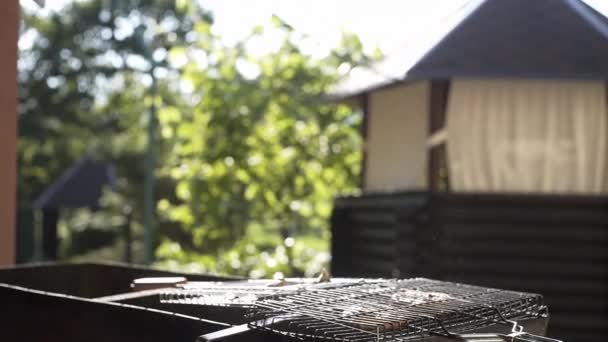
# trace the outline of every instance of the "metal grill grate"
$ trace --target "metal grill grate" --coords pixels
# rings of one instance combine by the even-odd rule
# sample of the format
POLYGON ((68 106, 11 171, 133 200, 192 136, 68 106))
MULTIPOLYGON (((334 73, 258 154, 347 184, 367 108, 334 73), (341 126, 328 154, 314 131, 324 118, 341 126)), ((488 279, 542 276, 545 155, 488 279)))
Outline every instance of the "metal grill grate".
POLYGON ((380 283, 354 285, 335 288, 330 290, 314 289, 260 299, 253 305, 252 316, 255 320, 250 325, 255 328, 268 330, 295 337, 308 337, 344 341, 375 341, 398 340, 431 335, 448 335, 452 332, 457 332, 497 323, 505 323, 510 319, 522 318, 527 316, 536 317, 542 309, 542 297, 538 295, 493 289, 421 279, 389 280, 380 283))
POLYGON ((161 303, 216 306, 253 308, 261 300, 265 298, 275 298, 282 295, 293 294, 306 290, 314 290, 312 289, 324 290, 357 284, 376 283, 384 280, 357 279, 347 278, 334 279, 331 283, 320 283, 313 279, 293 278, 289 278, 281 286, 278 282, 264 280, 256 281, 252 280, 248 281, 226 282, 191 282, 184 284, 179 284, 173 289, 167 289, 160 294, 161 303))
POLYGON ((281 294, 293 293, 295 289, 285 288, 280 288, 241 286, 212 286, 208 285, 202 286, 190 286, 173 289, 168 289, 160 294, 162 303, 199 305, 214 306, 237 307, 253 307, 254 303, 264 298, 281 294))

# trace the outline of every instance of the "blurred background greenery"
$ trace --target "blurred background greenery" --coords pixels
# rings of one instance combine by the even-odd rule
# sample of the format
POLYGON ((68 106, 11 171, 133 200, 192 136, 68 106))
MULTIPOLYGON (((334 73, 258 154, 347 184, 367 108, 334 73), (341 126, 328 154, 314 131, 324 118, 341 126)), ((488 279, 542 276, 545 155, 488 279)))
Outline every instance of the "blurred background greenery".
POLYGON ((60 252, 62 260, 116 260, 143 261, 143 186, 146 145, 147 112, 152 104, 157 105, 156 230, 154 235, 156 263, 167 267, 256 277, 314 275, 329 262, 329 219, 333 198, 339 193, 358 191, 361 153, 360 113, 324 98, 330 86, 355 66, 366 64, 378 56, 366 56, 357 37, 345 32, 339 45, 321 56, 301 48, 307 37, 274 15, 271 23, 261 23, 241 42, 227 45, 213 29, 213 16, 191 0, 94 0, 72 2, 60 11, 43 17, 25 10, 20 43, 19 77, 20 91, 19 142, 19 227, 34 226, 32 203, 43 190, 85 154, 114 165, 118 183, 114 191, 106 189, 98 209, 63 209, 59 218, 60 252), (264 54, 251 54, 252 46, 271 42, 276 46, 264 54))

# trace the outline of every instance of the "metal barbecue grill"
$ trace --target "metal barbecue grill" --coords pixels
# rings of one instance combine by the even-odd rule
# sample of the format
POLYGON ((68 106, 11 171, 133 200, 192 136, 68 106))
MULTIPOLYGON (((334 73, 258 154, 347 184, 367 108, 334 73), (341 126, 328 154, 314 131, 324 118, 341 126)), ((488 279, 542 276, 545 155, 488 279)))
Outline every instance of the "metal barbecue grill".
POLYGON ((233 285, 201 283, 190 283, 164 292, 160 299, 166 303, 247 308, 246 315, 249 321, 246 325, 202 336, 201 341, 218 341, 227 340, 250 330, 268 331, 296 340, 366 341, 438 341, 444 339, 467 341, 558 341, 523 333, 524 322, 535 322, 543 327, 530 330, 541 334, 548 314, 540 295, 487 288, 424 279, 384 280, 335 279, 328 283, 296 282, 283 286, 269 287, 263 283, 244 283, 233 285))
POLYGON ((249 280, 192 274, 178 274, 130 266, 89 264, 19 266, 13 269, 0 269, 0 296, 4 303, 0 310, 5 329, 0 340, 7 341, 95 342, 144 340, 151 342, 183 341, 248 342, 326 341, 489 342, 522 341, 531 342, 557 342, 551 339, 531 335, 545 336, 549 316, 540 295, 422 279, 395 280, 330 278, 323 273, 318 279, 249 280), (74 329, 74 320, 78 320, 78 329, 74 329))

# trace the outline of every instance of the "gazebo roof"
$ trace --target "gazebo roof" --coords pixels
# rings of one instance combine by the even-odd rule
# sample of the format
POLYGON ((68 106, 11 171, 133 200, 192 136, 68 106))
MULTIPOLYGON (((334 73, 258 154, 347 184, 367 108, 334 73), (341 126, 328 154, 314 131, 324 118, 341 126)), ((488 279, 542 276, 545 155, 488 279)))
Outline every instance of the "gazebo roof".
POLYGON ((388 56, 382 61, 364 70, 355 71, 346 79, 338 84, 331 96, 338 98, 349 97, 397 82, 430 79, 447 79, 455 77, 498 78, 587 79, 608 79, 608 18, 580 0, 472 0, 456 14, 443 32, 424 38, 426 46, 409 47, 388 56))
POLYGON ((79 207, 93 207, 97 206, 102 193, 102 188, 106 185, 115 186, 115 179, 112 167, 108 165, 92 159, 86 156, 65 172, 36 199, 33 206, 38 209, 57 208, 68 207, 72 208, 79 207))

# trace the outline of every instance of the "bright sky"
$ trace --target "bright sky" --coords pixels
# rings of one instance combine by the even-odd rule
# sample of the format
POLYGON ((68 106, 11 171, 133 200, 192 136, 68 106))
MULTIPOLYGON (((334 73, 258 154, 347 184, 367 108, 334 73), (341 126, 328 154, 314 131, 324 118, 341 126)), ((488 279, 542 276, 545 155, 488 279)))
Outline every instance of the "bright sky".
POLYGON ((372 1, 354 0, 349 1, 339 0, 330 1, 326 0, 258 0, 254 1, 232 0, 201 0, 203 6, 214 13, 217 32, 228 39, 237 40, 249 32, 252 26, 269 21, 272 14, 276 14, 298 30, 308 34, 312 40, 324 47, 330 47, 339 39, 341 30, 346 30, 357 34, 369 51, 377 46, 387 53, 415 38, 417 32, 428 29, 430 25, 440 22, 469 0, 376 0, 372 1))
MULTIPOLYGON (((470 0, 297 0, 199 0, 204 8, 214 13, 216 32, 229 41, 236 41, 248 34, 253 26, 268 23, 272 14, 276 14, 299 31, 309 35, 311 40, 318 44, 320 48, 330 48, 340 36, 341 29, 356 33, 370 52, 377 46, 387 54, 416 40, 416 36, 428 36, 423 33, 434 29, 470 0)), ((588 3, 604 13, 608 13, 608 0, 584 0, 588 3)), ((69 0, 46 0, 45 11, 60 8, 69 0)), ((32 5, 33 0, 20 0, 24 6, 32 5)))
MULTIPOLYGON (((252 26, 269 21, 272 14, 276 14, 297 29, 308 34, 322 45, 329 46, 337 40, 342 29, 356 33, 370 51, 377 45, 387 54, 416 40, 417 36, 429 37, 426 31, 435 29, 471 0, 305 0, 257 0, 253 1, 241 0, 200 0, 204 7, 214 12, 217 30, 226 38, 237 39, 248 33, 252 26)), ((603 13, 608 13, 608 0, 584 0, 603 13)))

